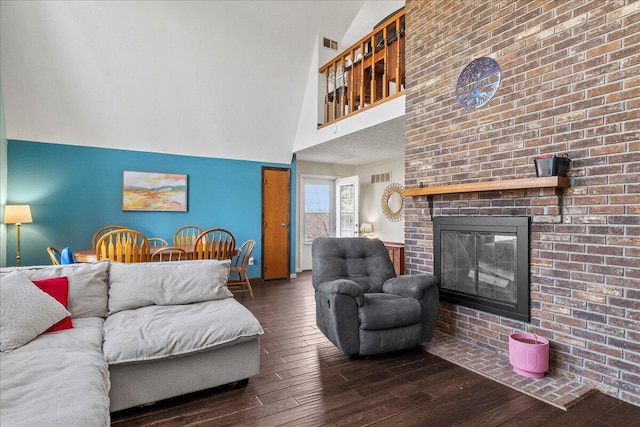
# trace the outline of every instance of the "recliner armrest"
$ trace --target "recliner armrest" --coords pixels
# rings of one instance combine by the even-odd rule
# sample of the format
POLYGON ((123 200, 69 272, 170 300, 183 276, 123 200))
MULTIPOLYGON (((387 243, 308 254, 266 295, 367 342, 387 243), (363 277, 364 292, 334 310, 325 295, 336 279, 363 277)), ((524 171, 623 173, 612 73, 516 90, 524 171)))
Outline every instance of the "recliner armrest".
POLYGON ((403 275, 388 279, 383 285, 383 292, 417 299, 421 299, 426 290, 427 290, 438 285, 438 280, 436 276, 429 274, 416 274, 414 275, 403 275))
POLYGON ((316 290, 319 292, 334 294, 347 295, 352 297, 357 301, 358 306, 362 305, 364 298, 364 291, 360 285, 353 281, 346 279, 338 279, 331 281, 323 282, 317 285, 316 290))
POLYGON ((422 343, 430 341, 433 335, 437 322, 439 302, 439 295, 438 278, 430 274, 417 274, 415 275, 404 275, 389 279, 383 285, 383 292, 417 299, 420 303, 423 311, 422 316, 422 343))

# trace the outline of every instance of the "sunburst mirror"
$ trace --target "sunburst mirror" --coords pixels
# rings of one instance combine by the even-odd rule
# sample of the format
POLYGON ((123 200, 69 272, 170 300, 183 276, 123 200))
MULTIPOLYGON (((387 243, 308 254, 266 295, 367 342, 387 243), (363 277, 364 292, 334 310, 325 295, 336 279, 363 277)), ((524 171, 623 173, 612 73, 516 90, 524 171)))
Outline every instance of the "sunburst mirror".
POLYGON ((391 221, 396 222, 403 219, 403 202, 404 204, 402 193, 404 188, 400 183, 392 183, 385 188, 381 200, 381 208, 386 218, 391 221))

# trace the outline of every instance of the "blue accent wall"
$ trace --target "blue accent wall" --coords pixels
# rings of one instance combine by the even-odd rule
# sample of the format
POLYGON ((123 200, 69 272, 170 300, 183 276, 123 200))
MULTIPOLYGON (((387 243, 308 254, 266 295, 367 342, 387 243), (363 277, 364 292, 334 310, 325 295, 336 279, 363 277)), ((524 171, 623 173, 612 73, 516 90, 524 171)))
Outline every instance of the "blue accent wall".
MULTIPOLYGON (((92 235, 100 227, 110 224, 124 225, 140 231, 149 237, 159 237, 171 241, 175 230, 184 225, 226 228, 233 232, 239 245, 249 238, 257 241, 254 251, 255 265, 249 267, 249 277, 260 277, 262 267, 261 214, 262 166, 291 168, 291 272, 295 272, 295 159, 291 165, 177 155, 8 140, 8 177, 7 204, 31 204, 33 223, 23 225, 21 229, 21 265, 51 264, 46 251, 46 246, 54 246, 60 249, 68 245, 75 249, 90 248, 92 235), (188 174, 188 212, 135 212, 122 210, 122 178, 124 170, 184 174, 188 174)), ((7 225, 7 265, 15 265, 15 226, 7 225)))

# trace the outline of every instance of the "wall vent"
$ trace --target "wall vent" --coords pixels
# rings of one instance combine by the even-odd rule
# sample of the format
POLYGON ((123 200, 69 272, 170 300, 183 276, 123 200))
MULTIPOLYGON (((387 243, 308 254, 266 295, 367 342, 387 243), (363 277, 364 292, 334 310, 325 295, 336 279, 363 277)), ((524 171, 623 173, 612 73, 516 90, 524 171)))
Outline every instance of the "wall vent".
POLYGON ((337 41, 331 40, 325 37, 323 39, 323 45, 324 47, 329 48, 333 50, 338 50, 338 45, 337 41))
POLYGON ((371 177, 371 184, 389 182, 391 179, 391 172, 385 172, 377 174, 372 174, 371 177))

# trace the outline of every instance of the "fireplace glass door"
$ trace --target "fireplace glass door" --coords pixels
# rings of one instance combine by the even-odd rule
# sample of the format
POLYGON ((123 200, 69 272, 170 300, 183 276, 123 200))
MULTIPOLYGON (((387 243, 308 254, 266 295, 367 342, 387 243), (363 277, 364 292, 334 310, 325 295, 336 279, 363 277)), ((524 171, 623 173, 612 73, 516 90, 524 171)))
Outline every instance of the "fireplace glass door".
POLYGON ((441 282, 443 287, 450 290, 515 304, 517 298, 515 280, 517 276, 516 251, 516 235, 508 233, 493 234, 474 232, 464 232, 449 231, 441 233, 443 242, 441 282))
POLYGON ((434 268, 436 276, 440 279, 440 290, 441 300, 525 321, 529 321, 529 219, 525 217, 434 217, 434 268))

